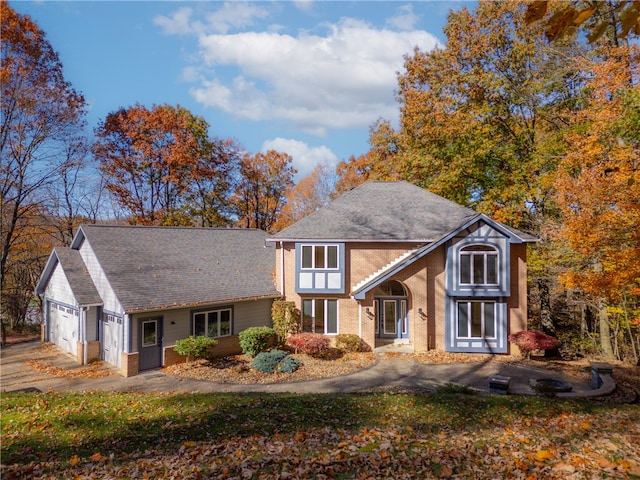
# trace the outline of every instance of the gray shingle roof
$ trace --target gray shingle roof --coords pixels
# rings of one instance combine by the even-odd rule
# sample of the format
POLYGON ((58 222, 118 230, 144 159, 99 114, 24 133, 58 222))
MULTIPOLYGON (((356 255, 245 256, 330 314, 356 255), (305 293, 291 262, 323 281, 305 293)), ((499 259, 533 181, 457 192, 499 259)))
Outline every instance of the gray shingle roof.
POLYGON ((79 251, 68 248, 58 247, 54 249, 54 254, 57 258, 64 272, 76 300, 79 306, 100 305, 103 303, 101 298, 93 283, 79 251))
MULTIPOLYGON (((447 234, 479 214, 474 211, 405 181, 372 181, 367 182, 344 194, 319 210, 272 236, 271 240, 297 240, 394 241, 432 242, 447 234)), ((524 242, 538 241, 535 237, 508 226, 500 224, 524 242)))
POLYGON ((120 302, 128 313, 168 308, 186 307, 252 298, 281 296, 274 286, 272 273, 275 267, 275 248, 265 245, 266 233, 261 230, 161 227, 82 225, 82 232, 93 250, 120 302))
POLYGON ((473 210, 466 208, 405 181, 391 182, 372 181, 363 184, 341 196, 324 207, 289 227, 274 235, 272 239, 311 240, 398 241, 432 241, 442 236, 476 214, 473 210))

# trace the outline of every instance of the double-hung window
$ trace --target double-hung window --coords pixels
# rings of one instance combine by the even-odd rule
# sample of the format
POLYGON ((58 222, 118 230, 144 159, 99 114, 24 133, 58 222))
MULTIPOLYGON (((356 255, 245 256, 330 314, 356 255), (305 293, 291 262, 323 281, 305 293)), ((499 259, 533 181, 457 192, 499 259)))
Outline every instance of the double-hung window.
POLYGON ((204 312, 198 312, 193 315, 193 334, 197 336, 220 337, 232 335, 232 308, 222 308, 204 312))
POLYGON ((498 285, 498 253, 495 247, 479 245, 471 245, 460 250, 460 266, 459 275, 460 285, 498 285))
POLYGON ((324 334, 338 334, 338 303, 336 299, 303 299, 302 304, 302 331, 324 334))

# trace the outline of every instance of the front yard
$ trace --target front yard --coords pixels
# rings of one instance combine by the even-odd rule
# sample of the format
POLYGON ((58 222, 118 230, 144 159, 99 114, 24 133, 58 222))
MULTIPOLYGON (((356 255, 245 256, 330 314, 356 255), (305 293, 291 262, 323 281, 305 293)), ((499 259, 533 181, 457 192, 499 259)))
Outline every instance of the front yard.
POLYGON ((212 478, 472 478, 640 478, 640 428, 637 405, 616 405, 532 397, 451 394, 444 391, 433 394, 367 394, 339 395, 243 394, 154 394, 97 392, 65 394, 4 393, 1 398, 2 458, 1 478, 172 478, 189 479, 212 478))

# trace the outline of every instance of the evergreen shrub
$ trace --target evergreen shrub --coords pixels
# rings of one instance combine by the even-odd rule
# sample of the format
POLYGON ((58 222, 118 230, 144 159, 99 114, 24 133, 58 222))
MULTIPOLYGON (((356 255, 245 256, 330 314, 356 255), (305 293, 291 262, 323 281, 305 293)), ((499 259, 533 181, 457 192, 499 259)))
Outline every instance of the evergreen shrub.
POLYGON ((277 369, 281 361, 285 359, 288 355, 286 352, 277 349, 267 352, 262 352, 258 353, 252 362, 252 368, 263 373, 274 373, 277 369))
POLYGON ((289 355, 286 357, 278 364, 277 371, 281 373, 292 373, 296 371, 302 364, 300 361, 289 355))
POLYGON ((259 327, 250 327, 239 333, 239 340, 240 346, 244 354, 255 358, 259 353, 264 352, 268 349, 271 340, 275 334, 273 328, 263 326, 259 327))

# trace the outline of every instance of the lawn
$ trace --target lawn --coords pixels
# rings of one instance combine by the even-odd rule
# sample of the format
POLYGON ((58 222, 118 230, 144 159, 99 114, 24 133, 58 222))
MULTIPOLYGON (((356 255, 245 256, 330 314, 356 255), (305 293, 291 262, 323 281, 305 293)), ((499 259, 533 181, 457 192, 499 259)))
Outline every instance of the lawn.
POLYGON ((4 393, 1 398, 2 458, 2 478, 322 478, 640 478, 640 411, 638 406, 581 401, 564 401, 550 398, 471 394, 451 388, 432 394, 360 394, 348 395, 238 394, 44 393, 4 393))

